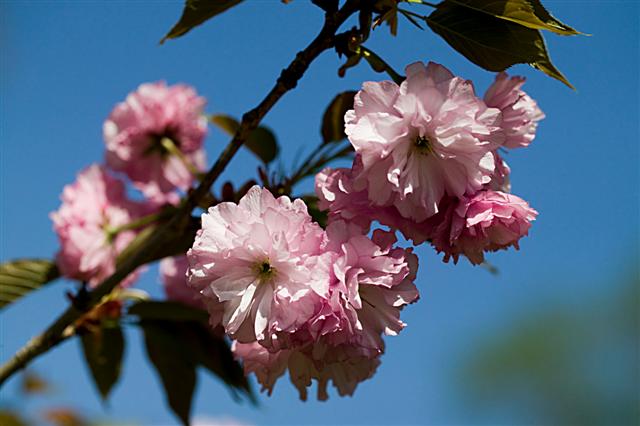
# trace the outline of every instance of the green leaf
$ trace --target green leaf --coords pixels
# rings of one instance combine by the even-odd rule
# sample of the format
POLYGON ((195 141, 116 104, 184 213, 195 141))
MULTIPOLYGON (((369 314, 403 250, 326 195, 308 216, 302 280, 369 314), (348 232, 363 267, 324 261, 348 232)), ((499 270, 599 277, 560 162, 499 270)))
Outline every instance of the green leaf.
POLYGON ((161 44, 168 39, 178 38, 188 32, 195 27, 201 24, 215 16, 240 3, 243 0, 186 0, 182 15, 179 20, 161 40, 161 44))
POLYGON ((577 35, 582 33, 556 19, 547 11, 539 0, 450 0, 451 2, 485 13, 495 17, 513 22, 532 29, 550 31, 562 35, 577 35))
POLYGON ((103 399, 107 399, 112 388, 118 380, 120 376, 125 343, 123 332, 119 325, 114 325, 100 327, 94 332, 89 332, 81 335, 81 340, 84 356, 92 376, 94 382, 103 399))
MULTIPOLYGON (((248 149, 262 161, 267 164, 274 160, 277 156, 279 151, 279 147, 275 136, 271 130, 264 126, 258 126, 251 134, 243 145, 248 149)), ((234 136, 241 124, 232 117, 225 115, 213 115, 209 118, 212 123, 231 136, 234 136)))
POLYGON ((242 368, 234 358, 229 346, 221 335, 217 335, 203 322, 185 321, 142 320, 140 324, 144 332, 147 352, 163 383, 169 404, 184 424, 188 424, 191 401, 196 380, 195 372, 197 366, 202 366, 223 380, 231 390, 235 392, 239 391, 253 401, 254 397, 250 386, 246 379, 242 368), (187 383, 181 383, 183 375, 187 383))
POLYGON ((20 259, 0 264, 0 309, 22 297, 28 293, 41 287, 47 283, 56 279, 60 276, 59 272, 54 262, 44 259, 20 259))
POLYGON ((323 114, 321 130, 322 137, 325 144, 328 143, 337 142, 346 138, 344 116, 347 111, 353 108, 354 98, 357 92, 355 91, 346 91, 335 96, 323 114))
POLYGON ((168 404, 172 410, 184 425, 189 425, 190 414, 193 396, 196 385, 196 363, 190 351, 181 344, 180 331, 173 323, 165 321, 143 321, 141 325, 143 329, 147 354, 160 378, 164 388, 168 404))
POLYGON ((128 314, 137 316, 142 320, 157 320, 180 321, 196 321, 206 323, 208 320, 208 314, 206 311, 189 306, 178 302, 168 301, 142 301, 131 305, 128 310, 128 314))
POLYGON ((229 346, 223 337, 215 334, 208 325, 200 323, 184 323, 178 326, 181 330, 180 334, 185 346, 194 356, 197 363, 205 368, 225 382, 233 391, 240 391, 252 400, 254 398, 250 387, 242 368, 234 358, 229 346))
POLYGON ((502 71, 511 66, 518 63, 526 63, 573 88, 566 78, 551 62, 542 36, 539 31, 459 5, 450 0, 445 0, 426 20, 431 29, 439 35, 456 50, 478 66, 490 71, 502 71))

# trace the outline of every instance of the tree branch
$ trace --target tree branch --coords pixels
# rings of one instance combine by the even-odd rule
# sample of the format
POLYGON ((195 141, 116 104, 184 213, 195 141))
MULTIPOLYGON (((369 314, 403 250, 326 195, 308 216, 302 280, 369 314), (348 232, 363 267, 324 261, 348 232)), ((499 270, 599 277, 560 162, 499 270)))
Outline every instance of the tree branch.
POLYGON ((82 310, 72 305, 41 334, 33 338, 0 368, 0 386, 17 371, 23 368, 35 358, 57 345, 71 335, 75 322, 86 312, 95 306, 135 269, 148 261, 154 253, 162 249, 162 245, 176 235, 180 235, 188 225, 191 212, 206 195, 238 150, 264 117, 283 95, 295 87, 310 65, 322 52, 333 47, 337 30, 358 9, 360 0, 348 0, 338 12, 326 14, 324 24, 320 32, 306 48, 299 52, 291 63, 282 72, 273 88, 257 106, 244 114, 238 130, 212 167, 202 178, 199 185, 184 200, 177 211, 169 220, 162 222, 154 232, 146 233, 134 242, 138 247, 125 259, 120 262, 115 272, 90 292, 86 303, 82 310))

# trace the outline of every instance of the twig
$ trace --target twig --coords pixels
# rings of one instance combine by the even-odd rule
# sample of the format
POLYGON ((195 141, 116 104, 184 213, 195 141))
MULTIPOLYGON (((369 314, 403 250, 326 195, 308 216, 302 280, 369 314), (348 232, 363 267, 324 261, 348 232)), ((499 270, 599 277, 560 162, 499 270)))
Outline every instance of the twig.
MULTIPOLYGON (((238 131, 212 167, 202 178, 197 188, 190 193, 170 220, 159 225, 157 231, 146 235, 145 239, 139 242, 139 248, 119 264, 115 272, 96 287, 90 294, 85 308, 89 309, 97 304, 117 286, 130 273, 149 259, 151 254, 160 249, 169 236, 181 232, 190 216, 191 212, 208 193, 211 187, 253 130, 257 127, 261 120, 284 94, 295 87, 310 65, 321 53, 333 46, 337 31, 347 18, 358 10, 360 0, 348 0, 341 9, 334 13, 326 14, 324 24, 320 32, 306 48, 298 53, 293 61, 282 72, 275 85, 262 101, 253 109, 244 114, 238 131)), ((82 316, 83 312, 71 306, 41 334, 33 338, 0 368, 0 386, 17 371, 23 368, 36 357, 57 345, 68 336, 66 330, 82 316)))

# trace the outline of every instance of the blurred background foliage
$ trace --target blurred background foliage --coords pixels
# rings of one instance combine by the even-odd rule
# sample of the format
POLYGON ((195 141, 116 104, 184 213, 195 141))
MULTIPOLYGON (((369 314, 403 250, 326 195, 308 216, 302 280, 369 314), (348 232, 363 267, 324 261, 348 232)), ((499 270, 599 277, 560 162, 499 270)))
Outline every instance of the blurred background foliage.
POLYGON ((479 341, 476 351, 466 357, 459 372, 460 396, 486 415, 501 413, 522 413, 531 424, 576 425, 635 425, 640 421, 639 374, 640 351, 638 340, 640 333, 640 274, 637 262, 633 263, 617 277, 612 277, 610 285, 614 291, 584 300, 576 307, 558 300, 551 303, 541 312, 525 312, 502 332, 479 341))

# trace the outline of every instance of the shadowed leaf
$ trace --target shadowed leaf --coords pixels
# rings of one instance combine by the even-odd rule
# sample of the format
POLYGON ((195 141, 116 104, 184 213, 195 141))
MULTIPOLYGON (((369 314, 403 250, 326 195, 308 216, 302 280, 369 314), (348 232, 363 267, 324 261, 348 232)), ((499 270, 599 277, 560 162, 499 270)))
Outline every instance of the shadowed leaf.
POLYGON ((450 0, 451 2, 482 12, 501 19, 508 20, 532 29, 541 30, 547 30, 562 35, 577 35, 581 33, 569 26, 561 22, 551 15, 544 7, 539 0, 450 0))
POLYGON ((242 367, 235 360, 228 344, 223 338, 213 333, 209 326, 202 323, 184 323, 178 326, 181 330, 181 336, 184 341, 185 347, 192 352, 198 364, 204 367, 225 382, 233 392, 240 391, 253 401, 253 394, 244 374, 242 367))
POLYGON ((94 332, 89 332, 81 335, 81 341, 84 356, 92 376, 94 382, 103 400, 107 399, 112 388, 118 380, 120 376, 125 343, 124 337, 121 326, 112 326, 100 327, 94 332))
POLYGON ((143 321, 141 325, 144 331, 145 344, 148 356, 160 378, 164 388, 168 405, 184 425, 189 425, 193 394, 196 386, 196 363, 192 354, 181 345, 179 332, 172 323, 164 321, 143 321))
POLYGON ((235 361, 228 344, 223 337, 215 334, 206 323, 197 321, 174 321, 142 319, 141 326, 144 330, 147 352, 162 380, 169 404, 184 424, 188 424, 192 396, 196 381, 196 367, 202 366, 224 381, 231 391, 235 393, 239 391, 253 401, 253 393, 244 375, 242 367, 235 361))
POLYGON ((478 66, 490 71, 502 71, 515 64, 522 63, 528 64, 573 88, 564 76, 551 62, 542 36, 539 31, 502 19, 496 18, 488 14, 459 5, 450 0, 445 0, 426 20, 431 29, 439 35, 456 50, 478 66))
POLYGON ((325 111, 322 120, 321 135, 322 133, 323 143, 327 143, 336 142, 342 140, 347 137, 344 131, 345 126, 344 119, 344 115, 348 110, 353 108, 354 97, 357 92, 355 91, 346 91, 335 96, 325 111))
POLYGON ((60 274, 54 262, 46 259, 20 259, 0 264, 0 309, 29 293, 58 278, 60 274))
POLYGON ((195 27, 201 24, 215 16, 240 3, 243 0, 186 0, 182 15, 179 20, 161 40, 161 44, 168 39, 178 38, 188 32, 195 27))
MULTIPOLYGON (((267 164, 274 160, 279 152, 279 148, 275 136, 271 130, 264 126, 260 126, 254 130, 243 145, 248 149, 262 161, 267 164)), ((234 136, 241 124, 232 117, 225 115, 214 115, 210 117, 210 121, 222 130, 231 136, 234 136)))

